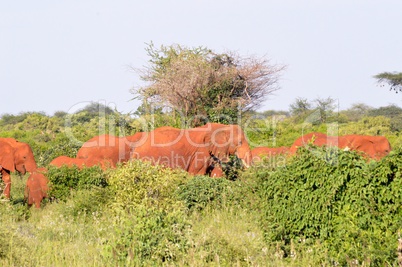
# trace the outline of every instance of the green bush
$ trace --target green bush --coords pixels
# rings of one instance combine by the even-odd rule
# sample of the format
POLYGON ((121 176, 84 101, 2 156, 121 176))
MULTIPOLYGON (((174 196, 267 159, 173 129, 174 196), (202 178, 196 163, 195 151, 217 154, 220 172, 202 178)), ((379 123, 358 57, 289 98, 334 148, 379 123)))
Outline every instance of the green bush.
POLYGON ((110 173, 108 180, 114 198, 112 204, 113 210, 123 212, 135 212, 137 207, 143 205, 150 207, 164 207, 170 209, 179 201, 174 198, 174 193, 177 188, 188 180, 190 176, 185 171, 178 169, 172 169, 159 165, 154 166, 149 163, 138 160, 133 160, 118 168, 110 173))
POLYGON ((46 166, 54 159, 59 156, 66 155, 64 156, 75 157, 78 151, 81 146, 73 142, 64 134, 59 134, 53 141, 46 143, 46 146, 42 146, 41 150, 36 152, 36 156, 38 165, 42 166, 46 166))
POLYGON ((130 161, 110 173, 108 180, 113 198, 110 204, 110 209, 116 215, 114 224, 115 233, 113 238, 107 242, 104 253, 105 257, 113 262, 118 262, 125 265, 160 265, 164 262, 170 262, 178 259, 178 255, 182 255, 187 250, 187 230, 190 226, 182 203, 174 194, 178 187, 184 184, 189 178, 188 172, 177 169, 171 169, 158 165, 153 167, 150 163, 139 161, 130 161))
POLYGON ((113 226, 113 236, 105 243, 102 254, 107 261, 113 263, 112 265, 121 264, 125 266, 160 266, 164 263, 168 262, 172 263, 177 261, 184 256, 189 246, 187 238, 190 227, 189 221, 183 212, 179 210, 169 211, 155 207, 151 208, 141 205, 137 206, 135 214, 128 214, 120 216, 113 226))
POLYGON ((321 148, 313 146, 299 149, 297 156, 289 161, 287 165, 272 171, 261 170, 257 173, 262 185, 260 189, 263 213, 262 224, 268 242, 280 242, 283 246, 284 255, 291 255, 289 246, 291 242, 302 242, 308 245, 319 241, 327 246, 331 262, 343 265, 350 265, 357 262, 366 264, 383 265, 387 263, 395 264, 396 258, 397 235, 402 226, 402 202, 401 181, 400 177, 402 168, 401 150, 397 150, 379 162, 368 162, 355 152, 321 148))
POLYGON ((180 199, 183 200, 186 206, 190 210, 202 210, 208 206, 208 205, 212 205, 219 208, 222 204, 224 196, 224 192, 231 182, 225 179, 215 179, 205 176, 196 176, 185 184, 181 186, 177 192, 180 199))
POLYGON ((61 213, 69 217, 77 218, 81 214, 90 214, 102 211, 106 207, 111 197, 110 191, 108 187, 94 187, 90 189, 83 189, 71 192, 70 197, 66 201, 61 213))
POLYGON ((391 135, 391 119, 383 116, 378 116, 376 117, 364 117, 356 122, 352 122, 342 125, 340 125, 339 130, 339 135, 355 134, 366 135, 391 135))
POLYGON ((54 198, 58 200, 66 200, 70 195, 71 191, 76 190, 86 189, 90 189, 94 187, 106 187, 107 185, 106 174, 101 168, 97 166, 86 168, 81 169, 81 170, 76 167, 71 167, 63 166, 59 168, 51 166, 48 170, 47 174, 50 184, 50 188, 49 197, 54 198))

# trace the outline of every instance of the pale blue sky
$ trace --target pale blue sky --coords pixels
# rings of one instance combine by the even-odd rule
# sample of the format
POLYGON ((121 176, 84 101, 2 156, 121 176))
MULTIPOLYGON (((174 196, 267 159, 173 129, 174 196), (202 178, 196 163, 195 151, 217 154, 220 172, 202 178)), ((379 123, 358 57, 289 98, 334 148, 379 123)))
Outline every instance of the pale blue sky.
POLYGON ((145 43, 153 42, 156 46, 176 43, 190 47, 205 46, 217 52, 236 51, 243 56, 252 55, 268 57, 273 63, 284 64, 288 66, 280 81, 281 89, 265 101, 261 109, 287 110, 297 96, 310 99, 332 97, 339 101, 340 109, 345 109, 358 102, 362 102, 374 107, 384 106, 392 103, 402 107, 402 96, 379 87, 371 76, 384 71, 402 71, 402 1, 398 0, 284 1, 251 1, 208 0, 134 1, 123 0, 113 1, 94 0, 0 1, 0 88, 1 94, 0 115, 6 113, 16 114, 28 111, 43 111, 50 116, 56 111, 73 111, 91 101, 100 101, 125 113, 135 110, 139 103, 131 101, 130 87, 142 85, 137 75, 129 67, 139 68, 147 64, 148 58, 145 51, 145 43))

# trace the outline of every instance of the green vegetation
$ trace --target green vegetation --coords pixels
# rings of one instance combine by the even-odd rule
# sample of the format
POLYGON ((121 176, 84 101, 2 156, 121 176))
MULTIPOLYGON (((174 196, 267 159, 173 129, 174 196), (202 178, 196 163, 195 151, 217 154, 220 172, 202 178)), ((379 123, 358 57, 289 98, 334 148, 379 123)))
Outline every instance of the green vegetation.
POLYGON ((123 164, 112 170, 104 171, 96 167, 79 170, 75 168, 51 168, 47 164, 57 156, 66 155, 74 157, 81 143, 96 135, 107 133, 129 135, 139 131, 147 131, 164 125, 181 126, 180 121, 161 110, 155 114, 138 114, 134 116, 125 116, 115 111, 91 112, 93 107, 70 114, 58 112, 51 116, 42 113, 6 114, 0 118, 0 137, 13 137, 30 144, 33 149, 38 165, 48 168, 48 177, 51 182, 50 198, 44 201, 41 209, 27 208, 22 198, 27 176, 21 177, 13 173, 12 200, 0 202, 0 266, 323 266, 394 266, 398 264, 397 246, 402 226, 402 179, 402 152, 399 122, 402 112, 397 106, 374 108, 361 104, 340 112, 326 112, 325 123, 313 115, 314 109, 308 105, 309 115, 295 112, 291 115, 285 111, 250 112, 245 114, 241 123, 253 148, 262 145, 271 147, 290 146, 301 134, 314 131, 327 133, 384 135, 389 139, 393 148, 392 153, 378 162, 365 160, 354 152, 312 147, 301 149, 296 157, 283 159, 280 164, 263 162, 244 171, 237 169, 234 162, 227 179, 213 179, 202 176, 191 176, 181 170, 172 170, 138 161, 123 164))
POLYGON ((262 218, 264 233, 269 243, 279 242, 285 256, 293 253, 291 245, 297 243, 302 244, 306 248, 310 246, 314 249, 318 240, 327 253, 321 260, 340 264, 342 266, 358 264, 380 266, 388 264, 397 265, 395 248, 398 234, 402 226, 401 193, 402 180, 400 178, 402 165, 401 156, 402 151, 398 149, 380 162, 369 162, 354 152, 335 149, 326 149, 314 147, 300 149, 299 154, 290 163, 271 172, 263 171, 257 171, 262 187, 263 218, 262 218))
POLYGON ((48 177, 50 184, 50 195, 54 198, 58 200, 66 200, 70 195, 73 190, 92 189, 96 187, 98 189, 106 187, 108 184, 106 177, 106 175, 99 166, 89 167, 91 168, 85 168, 81 170, 76 166, 71 168, 64 166, 57 168, 53 166, 49 166, 48 171, 46 175, 48 177))
POLYGON ((384 83, 386 83, 390 86, 390 90, 393 90, 397 93, 401 91, 402 91, 402 73, 394 72, 384 72, 376 75, 374 77, 378 82, 381 86, 384 86, 384 83))
POLYGON ((254 57, 244 58, 233 52, 218 54, 207 48, 203 47, 188 48, 179 45, 163 46, 157 48, 151 43, 146 48, 149 58, 149 64, 141 72, 141 78, 149 84, 133 92, 142 100, 142 105, 138 111, 141 115, 163 110, 170 113, 171 117, 178 117, 182 119, 183 126, 193 127, 205 124, 205 120, 228 124, 233 124, 243 113, 254 109, 260 105, 265 98, 277 89, 278 78, 284 67, 277 64, 271 64, 267 59, 254 57))

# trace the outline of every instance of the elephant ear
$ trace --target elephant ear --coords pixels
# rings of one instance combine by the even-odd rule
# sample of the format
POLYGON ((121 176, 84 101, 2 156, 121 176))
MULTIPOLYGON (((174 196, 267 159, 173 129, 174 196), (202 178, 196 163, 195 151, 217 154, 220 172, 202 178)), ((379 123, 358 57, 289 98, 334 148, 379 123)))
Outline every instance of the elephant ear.
POLYGON ((222 129, 217 129, 219 130, 216 130, 207 135, 207 142, 205 143, 209 143, 210 152, 212 152, 212 154, 217 155, 220 153, 218 152, 226 149, 224 148, 228 146, 228 135, 226 131, 222 129))
POLYGON ((8 144, 3 142, 1 143, 0 144, 0 164, 2 167, 3 168, 11 172, 14 172, 15 170, 14 153, 13 148, 8 144))

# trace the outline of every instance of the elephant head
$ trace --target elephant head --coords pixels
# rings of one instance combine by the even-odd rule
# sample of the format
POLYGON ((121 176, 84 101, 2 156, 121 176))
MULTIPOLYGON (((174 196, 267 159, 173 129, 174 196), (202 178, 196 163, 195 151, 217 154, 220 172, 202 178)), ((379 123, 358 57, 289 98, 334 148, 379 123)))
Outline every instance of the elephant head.
POLYGON ((211 129, 210 134, 206 134, 206 143, 210 145, 209 149, 212 154, 218 158, 223 162, 229 162, 229 156, 234 155, 238 157, 242 162, 245 167, 249 167, 252 162, 252 156, 251 151, 244 133, 241 128, 237 125, 226 125, 214 123, 210 123, 202 127, 206 127, 211 129))
POLYGON ((4 142, 9 144, 13 149, 13 160, 14 168, 10 169, 10 171, 15 171, 15 170, 24 175, 27 171, 31 172, 37 169, 37 165, 31 148, 27 143, 21 142, 18 141, 12 138, 1 138, 0 140, 4 142))

